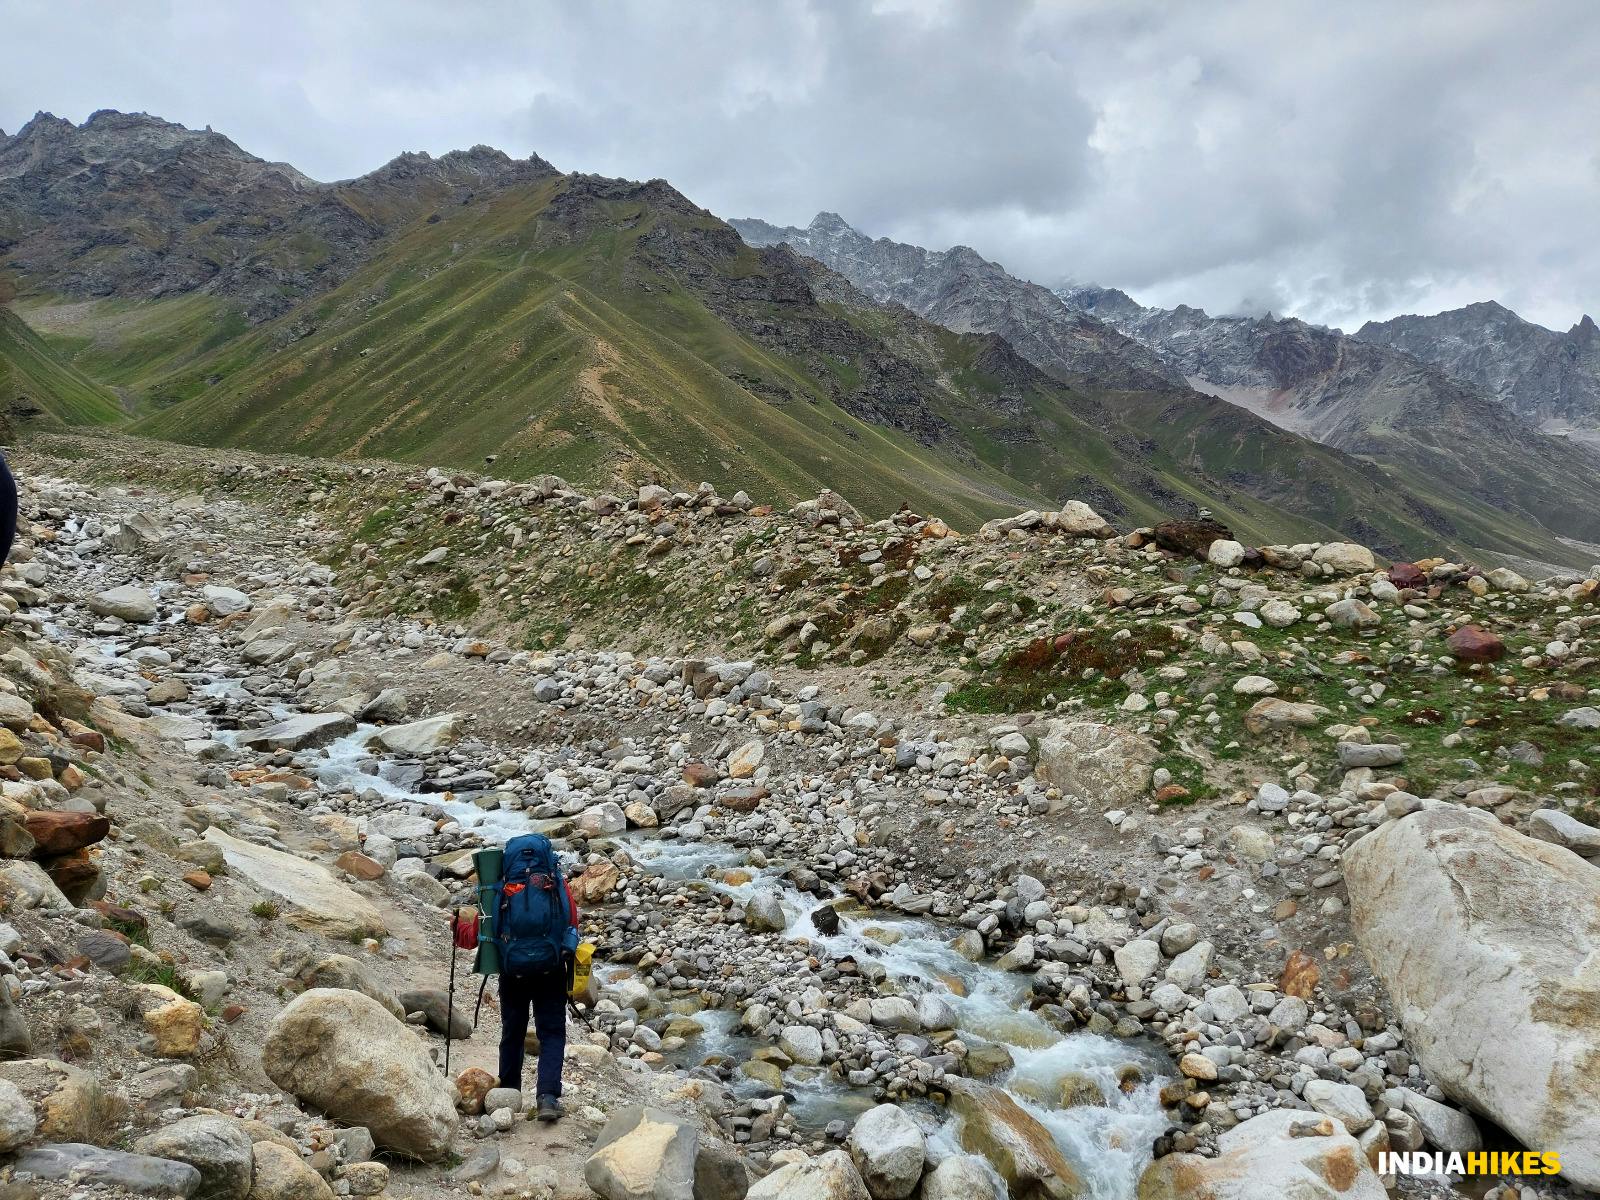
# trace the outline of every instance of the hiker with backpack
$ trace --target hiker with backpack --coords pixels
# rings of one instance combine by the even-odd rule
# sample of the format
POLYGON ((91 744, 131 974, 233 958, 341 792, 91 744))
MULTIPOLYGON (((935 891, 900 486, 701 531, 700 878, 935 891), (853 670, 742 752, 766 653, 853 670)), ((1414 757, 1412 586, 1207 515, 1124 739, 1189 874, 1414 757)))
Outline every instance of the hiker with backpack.
POLYGON ((502 1031, 499 1050, 499 1085, 521 1090, 530 1010, 539 1045, 536 1085, 536 1118, 545 1122, 562 1117, 561 1092, 569 990, 578 942, 579 910, 563 877, 553 845, 543 834, 528 834, 511 839, 504 848, 502 874, 494 889, 498 893, 493 937, 498 950, 502 1031))

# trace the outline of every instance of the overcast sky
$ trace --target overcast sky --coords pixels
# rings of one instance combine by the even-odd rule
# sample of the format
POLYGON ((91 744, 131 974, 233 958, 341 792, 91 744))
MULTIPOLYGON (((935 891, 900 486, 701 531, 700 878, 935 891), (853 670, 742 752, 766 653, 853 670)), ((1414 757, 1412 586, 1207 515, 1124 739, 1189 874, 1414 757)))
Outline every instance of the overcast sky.
POLYGON ((1600 6, 1595 0, 1150 2, 1116 0, 1045 3, 832 0, 607 0, 552 3, 294 0, 259 3, 0 0, 7 59, 0 77, 0 128, 13 132, 40 108, 80 122, 98 107, 140 110, 226 133, 248 150, 329 180, 363 173, 400 152, 493 144, 519 157, 535 151, 564 169, 667 179, 714 213, 804 224, 818 209, 836 210, 864 231, 939 248, 965 242, 1017 273, 1051 285, 1070 280, 1120 286, 1149 304, 1193 303, 1217 312, 1274 310, 1352 329, 1363 320, 1493 298, 1559 329, 1600 306, 1600 6))

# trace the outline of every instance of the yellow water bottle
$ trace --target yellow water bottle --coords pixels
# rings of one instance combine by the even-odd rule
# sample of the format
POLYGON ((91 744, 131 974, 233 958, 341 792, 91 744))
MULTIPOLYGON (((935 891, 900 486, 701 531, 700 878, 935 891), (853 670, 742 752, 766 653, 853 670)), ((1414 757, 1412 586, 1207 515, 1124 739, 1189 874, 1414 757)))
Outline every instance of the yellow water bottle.
POLYGON ((575 1001, 587 999, 591 981, 592 961, 596 946, 588 942, 580 942, 573 954, 573 968, 569 990, 569 999, 575 1001))

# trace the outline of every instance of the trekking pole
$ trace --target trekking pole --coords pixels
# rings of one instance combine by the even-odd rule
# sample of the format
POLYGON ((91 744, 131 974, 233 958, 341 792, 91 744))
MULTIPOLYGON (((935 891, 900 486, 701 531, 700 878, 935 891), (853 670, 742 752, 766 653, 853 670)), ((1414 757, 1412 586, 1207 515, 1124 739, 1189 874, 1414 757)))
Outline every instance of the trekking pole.
POLYGON ((480 987, 474 1011, 473 1023, 475 1028, 478 1025, 483 1001, 489 976, 485 975, 481 980, 480 987))
POLYGON ((589 1020, 577 1006, 575 1002, 569 997, 567 1001, 567 1006, 572 1015, 577 1019, 579 1023, 593 1031, 593 1027, 589 1020))
POLYGON ((444 1061, 446 1078, 450 1077, 450 1056, 453 1031, 453 1016, 454 986, 459 936, 460 910, 455 908, 451 915, 450 938, 451 948, 447 1008, 445 1061, 444 1061))

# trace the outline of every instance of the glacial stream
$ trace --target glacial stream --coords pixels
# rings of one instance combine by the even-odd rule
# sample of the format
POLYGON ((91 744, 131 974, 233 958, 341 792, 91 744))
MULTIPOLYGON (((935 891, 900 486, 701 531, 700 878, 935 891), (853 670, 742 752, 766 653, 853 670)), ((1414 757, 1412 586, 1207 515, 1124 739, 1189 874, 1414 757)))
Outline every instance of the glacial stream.
MULTIPOLYGON (((810 917, 820 901, 780 880, 787 865, 752 868, 739 848, 712 841, 686 841, 652 832, 615 838, 646 872, 677 880, 702 880, 742 901, 758 885, 778 887, 786 919, 785 937, 805 940, 827 956, 873 962, 910 999, 932 990, 951 1004, 962 1039, 971 1047, 993 1042, 1006 1048, 1015 1066, 992 1080, 1045 1127, 1085 1180, 1088 1200, 1131 1200, 1154 1139, 1169 1126, 1158 1093, 1172 1065, 1160 1047, 1081 1032, 1064 1034, 1026 1008, 1027 978, 964 958, 949 945, 957 930, 887 912, 842 910, 837 932, 823 935, 810 917), (1063 1083, 1082 1084, 1091 1079, 1099 1092, 1098 1102, 1062 1105, 1063 1083), (735 868, 749 880, 728 883, 723 876, 735 868)), ((311 756, 310 772, 324 792, 376 793, 388 801, 443 810, 492 841, 557 823, 535 821, 516 809, 487 809, 469 801, 416 791, 414 771, 369 744, 380 727, 364 725, 311 756)), ((850 1120, 873 1105, 870 1090, 853 1088, 823 1068, 792 1067, 784 1079, 790 1109, 805 1128, 818 1131, 831 1120, 850 1120)), ((764 1043, 741 1030, 735 1010, 714 1008, 694 1015, 703 1030, 670 1056, 673 1065, 688 1070, 717 1055, 739 1062, 764 1043)), ((930 1152, 940 1157, 959 1150, 959 1129, 934 1103, 918 1102, 907 1106, 930 1133, 930 1152)), ((196 700, 244 699, 239 682, 222 668, 188 676, 196 700)), ((79 651, 79 660, 91 670, 126 668, 125 647, 107 639, 79 651)), ((226 745, 237 745, 237 732, 219 727, 203 708, 171 720, 192 723, 226 745)), ((293 708, 273 706, 274 718, 293 716, 293 708)), ((735 1091, 758 1086, 736 1076, 735 1091)))

